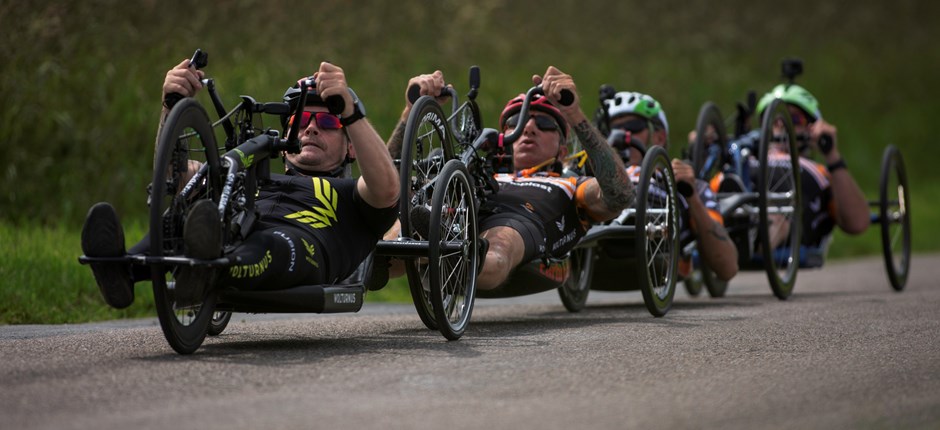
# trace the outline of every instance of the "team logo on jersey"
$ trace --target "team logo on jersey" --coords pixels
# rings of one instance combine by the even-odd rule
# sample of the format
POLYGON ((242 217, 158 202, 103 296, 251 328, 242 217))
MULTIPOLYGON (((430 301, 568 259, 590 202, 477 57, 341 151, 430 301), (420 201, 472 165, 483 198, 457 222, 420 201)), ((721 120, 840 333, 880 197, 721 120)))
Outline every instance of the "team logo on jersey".
POLYGON ((565 227, 565 218, 563 217, 557 221, 555 222, 557 227, 559 231, 564 231, 565 227))
POLYGON ((314 267, 320 268, 319 267, 318 263, 314 260, 313 255, 314 257, 316 251, 314 245, 309 243, 303 238, 301 238, 302 241, 307 254, 305 258, 308 263, 314 267))
POLYGON ((295 220, 305 224, 313 228, 320 228, 331 227, 334 222, 338 221, 336 211, 338 204, 338 194, 328 181, 321 178, 312 178, 315 198, 321 203, 322 207, 314 207, 310 210, 299 211, 285 216, 285 218, 295 220))

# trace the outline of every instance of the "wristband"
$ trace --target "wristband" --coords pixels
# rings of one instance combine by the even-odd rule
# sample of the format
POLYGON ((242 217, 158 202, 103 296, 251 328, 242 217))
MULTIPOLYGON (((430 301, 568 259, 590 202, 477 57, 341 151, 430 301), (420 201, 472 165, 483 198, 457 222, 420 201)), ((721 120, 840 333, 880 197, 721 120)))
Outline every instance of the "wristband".
POLYGON ((843 169, 847 169, 847 165, 844 159, 840 157, 840 159, 833 163, 827 165, 827 170, 831 173, 835 172, 836 170, 843 169))

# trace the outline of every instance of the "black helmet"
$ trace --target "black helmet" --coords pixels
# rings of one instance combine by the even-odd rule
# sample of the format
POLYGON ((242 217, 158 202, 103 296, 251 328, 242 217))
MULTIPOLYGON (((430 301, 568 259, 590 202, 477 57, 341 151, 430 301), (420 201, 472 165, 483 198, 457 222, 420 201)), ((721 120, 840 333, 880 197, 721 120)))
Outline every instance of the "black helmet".
MULTIPOLYGON (((300 79, 292 86, 287 89, 283 96, 283 101, 289 104, 290 110, 289 114, 281 116, 281 121, 282 127, 286 128, 288 119, 295 111, 301 94, 301 82, 306 81, 313 81, 313 76, 309 76, 300 79)), ((308 106, 321 106, 326 107, 327 105, 317 92, 315 85, 306 87, 307 95, 305 105, 308 106)))

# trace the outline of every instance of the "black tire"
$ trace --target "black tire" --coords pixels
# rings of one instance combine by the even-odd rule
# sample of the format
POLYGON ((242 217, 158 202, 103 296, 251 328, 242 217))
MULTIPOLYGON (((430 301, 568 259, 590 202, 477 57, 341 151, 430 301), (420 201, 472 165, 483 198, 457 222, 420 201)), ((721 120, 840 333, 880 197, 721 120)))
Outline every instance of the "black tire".
MULTIPOLYGON (((222 177, 218 149, 210 121, 203 107, 192 98, 183 98, 170 112, 159 135, 150 199, 150 252, 153 257, 184 255, 182 237, 183 223, 191 207, 200 199, 209 199, 218 204, 221 195, 222 177), (178 193, 186 183, 189 161, 200 161, 208 165, 208 174, 188 197, 181 197, 178 193)), ((208 292, 201 303, 187 306, 177 306, 173 291, 175 286, 174 273, 175 268, 155 264, 152 268, 153 290, 158 317, 165 336, 172 348, 181 354, 189 354, 195 351, 203 342, 214 311, 217 295, 208 292)))
POLYGON ((719 298, 724 297, 728 286, 728 282, 717 279, 713 271, 705 265, 703 264, 700 270, 701 271, 702 281, 706 288, 711 298, 719 298))
POLYGON ((785 300, 790 296, 796 280, 799 264, 800 241, 802 226, 802 208, 799 157, 794 130, 786 103, 776 98, 765 111, 759 142, 759 169, 757 181, 759 197, 759 217, 758 234, 764 267, 773 293, 778 299, 785 300), (781 235, 782 240, 774 240, 776 246, 772 246, 773 227, 772 223, 783 223, 789 226, 787 235, 781 235), (783 122, 783 130, 775 137, 774 126, 777 121, 783 122), (785 152, 785 156, 771 154, 780 154, 779 147, 785 152))
POLYGON ((888 279, 893 289, 901 292, 905 287, 909 272, 911 259, 911 204, 905 166, 900 152, 894 145, 890 145, 885 149, 882 161, 879 191, 879 218, 881 226, 882 245, 888 279))
POLYGON ((695 131, 696 137, 692 144, 690 157, 697 178, 708 181, 720 170, 723 164, 722 155, 727 147, 728 139, 723 118, 717 106, 711 102, 706 102, 701 108, 698 115, 695 131), (708 160, 710 149, 715 144, 719 150, 716 159, 708 160), (704 167, 709 160, 708 169, 704 167))
POLYGON ((211 318, 207 332, 208 336, 216 336, 222 333, 227 326, 231 319, 233 313, 226 311, 216 311, 211 318))
POLYGON ((436 182, 432 203, 428 255, 431 301, 439 331, 449 340, 456 340, 461 337, 469 323, 475 299, 478 270, 480 266, 477 215, 471 178, 465 166, 458 160, 451 160, 444 167, 436 182), (455 249, 448 250, 447 245, 456 245, 455 249))
MULTIPOLYGON (((447 161, 453 158, 453 147, 452 136, 445 116, 435 99, 429 96, 423 96, 414 103, 406 123, 400 166, 400 217, 402 236, 420 240, 428 240, 416 232, 410 220, 411 209, 415 206, 431 207, 431 183, 438 175, 447 161)), ((434 330, 438 329, 430 299, 429 269, 427 263, 417 259, 405 259, 405 267, 410 290, 417 313, 427 328, 434 330)))
POLYGON ((570 273, 568 278, 558 290, 560 298, 565 308, 570 312, 580 312, 585 306, 589 294, 592 281, 592 271, 594 255, 594 248, 579 248, 572 251, 569 256, 570 273))
POLYGON ((657 317, 663 316, 671 309, 678 275, 678 261, 681 251, 679 244, 679 229, 678 208, 676 196, 676 185, 669 158, 664 148, 655 146, 647 151, 642 163, 640 180, 637 186, 636 213, 636 236, 635 240, 637 263, 644 265, 636 270, 645 305, 651 314, 657 317))

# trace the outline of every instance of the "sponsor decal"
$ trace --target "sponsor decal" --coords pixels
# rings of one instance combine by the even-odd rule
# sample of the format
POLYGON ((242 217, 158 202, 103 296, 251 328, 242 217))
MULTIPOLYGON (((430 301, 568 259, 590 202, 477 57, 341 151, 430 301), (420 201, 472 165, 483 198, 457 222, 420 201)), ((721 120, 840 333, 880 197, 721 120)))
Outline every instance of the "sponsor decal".
POLYGON ((330 227, 338 220, 336 213, 338 205, 338 194, 336 190, 332 188, 329 182, 321 178, 312 178, 314 186, 314 196, 320 203, 322 207, 312 207, 313 210, 305 210, 286 215, 285 218, 295 220, 315 229, 330 227))
POLYGON ((247 265, 232 266, 229 270, 231 277, 237 279, 258 277, 264 273, 268 268, 273 258, 269 249, 265 255, 258 263, 247 265))

